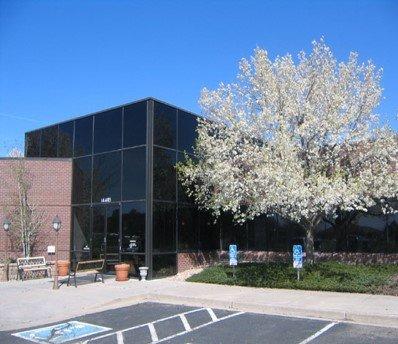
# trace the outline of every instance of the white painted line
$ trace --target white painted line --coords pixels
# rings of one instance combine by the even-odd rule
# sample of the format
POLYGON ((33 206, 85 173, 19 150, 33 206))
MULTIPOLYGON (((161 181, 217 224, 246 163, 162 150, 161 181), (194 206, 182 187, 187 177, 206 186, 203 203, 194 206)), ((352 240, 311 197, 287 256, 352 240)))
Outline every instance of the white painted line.
POLYGON ((301 342, 298 344, 304 344, 308 343, 322 334, 327 331, 338 323, 334 322, 329 324, 314 334, 301 342))
POLYGON ((184 314, 180 314, 180 318, 183 324, 186 331, 190 331, 191 329, 190 325, 187 320, 184 314))
POLYGON ((119 332, 116 333, 117 340, 117 344, 124 344, 124 342, 123 333, 119 331, 119 332))
POLYGON ((156 330, 153 323, 149 323, 148 326, 150 331, 152 342, 157 342, 159 340, 157 335, 156 330))
POLYGON ((162 338, 162 339, 152 343, 150 344, 160 343, 177 337, 193 331, 222 321, 239 315, 244 314, 244 312, 239 312, 226 316, 222 318, 218 318, 217 320, 206 323, 191 329, 192 330, 187 331, 183 331, 165 338, 162 338))
POLYGON ((212 321, 216 321, 217 319, 217 317, 214 312, 211 308, 207 308, 207 310, 212 320, 212 321))
MULTIPOLYGON (((199 308, 197 309, 191 310, 183 313, 177 314, 163 318, 159 319, 155 321, 151 322, 153 324, 175 318, 179 317, 181 314, 185 315, 205 310, 205 308, 199 308)), ((117 332, 114 332, 106 334, 93 338, 92 338, 82 343, 82 344, 86 344, 90 342, 114 335, 117 332)), ((147 323, 135 326, 118 331, 122 333, 128 331, 148 326, 150 324, 148 323, 147 323)))

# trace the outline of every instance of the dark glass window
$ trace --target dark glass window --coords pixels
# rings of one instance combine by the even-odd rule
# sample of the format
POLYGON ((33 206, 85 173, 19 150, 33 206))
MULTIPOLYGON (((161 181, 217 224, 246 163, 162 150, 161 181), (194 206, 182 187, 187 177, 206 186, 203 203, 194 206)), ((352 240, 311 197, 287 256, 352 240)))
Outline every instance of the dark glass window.
POLYGON ((176 171, 175 167, 176 163, 176 152, 171 150, 154 147, 153 156, 153 195, 154 199, 163 200, 175 201, 176 197, 176 171))
POLYGON ((122 220, 122 252, 127 253, 140 253, 145 252, 145 228, 146 206, 146 202, 129 202, 123 203, 122 220))
POLYGON ((176 228, 175 224, 176 220, 176 209, 175 204, 166 203, 158 202, 154 202, 153 207, 153 252, 174 252, 176 249, 176 228))
POLYGON ((176 274, 176 255, 174 254, 168 254, 164 255, 154 255, 153 258, 153 277, 160 278, 160 277, 164 277, 176 274))
POLYGON ((91 171, 92 161, 91 157, 86 157, 82 158, 74 159, 73 164, 73 203, 76 204, 90 203, 91 199, 91 171))
POLYGON ((141 102, 125 107, 124 110, 124 147, 129 147, 146 144, 146 127, 147 115, 146 117, 147 109, 147 101, 141 102))
POLYGON ((115 109, 95 115, 94 126, 94 153, 100 153, 108 151, 116 150, 121 148, 122 132, 122 108, 115 109))
MULTIPOLYGON (((178 198, 178 202, 181 203, 194 203, 194 199, 188 195, 187 189, 186 186, 183 186, 180 180, 177 177, 177 184, 178 198)), ((186 159, 186 154, 184 153, 177 153, 178 161, 178 162, 185 163, 186 159)), ((194 159, 194 156, 191 156, 187 155, 192 159, 194 159)))
POLYGON ((109 153, 94 156, 93 165, 93 202, 112 202, 120 200, 121 174, 121 151, 117 152, 109 153))
POLYGON ((188 153, 193 153, 193 146, 195 145, 195 141, 197 136, 196 129, 198 124, 197 121, 197 117, 193 115, 180 110, 178 112, 178 150, 182 151, 186 151, 188 153))
POLYGON ((161 103, 155 102, 154 105, 154 144, 170 148, 176 148, 176 131, 177 111, 176 109, 161 103))
POLYGON ((73 155, 73 140, 74 122, 67 122, 59 125, 58 144, 58 157, 72 157, 73 155))
POLYGON ((91 246, 90 214, 91 212, 90 206, 80 206, 78 207, 73 207, 73 222, 74 244, 74 250, 81 252, 86 252, 89 257, 91 246))
POLYGON ((198 249, 198 239, 200 223, 199 213, 196 207, 189 206, 179 205, 178 210, 178 226, 179 234, 178 239, 179 251, 185 252, 194 251, 198 249))
POLYGON ((92 116, 88 117, 82 118, 75 121, 75 135, 74 152, 74 156, 80 156, 92 154, 92 125, 93 117, 92 116))
POLYGON ((123 199, 128 200, 145 199, 146 189, 146 147, 144 146, 123 151, 123 199))
POLYGON ((41 132, 42 131, 39 130, 32 132, 26 134, 26 156, 29 157, 39 157, 40 155, 40 144, 41 132))
POLYGON ((41 141, 41 157, 56 157, 57 155, 57 151, 58 131, 58 127, 56 124, 55 126, 49 127, 42 130, 41 141))
POLYGON ((103 206, 96 206, 92 208, 92 227, 93 225, 92 234, 92 257, 95 259, 104 258, 105 248, 105 230, 106 208, 103 206))
POLYGON ((122 254, 121 257, 121 261, 130 265, 130 275, 135 277, 139 277, 140 275, 139 271, 139 267, 146 266, 148 265, 145 262, 145 255, 141 254, 122 254))
POLYGON ((219 221, 215 223, 214 218, 209 212, 204 210, 200 210, 200 221, 199 240, 198 245, 200 250, 206 251, 219 250, 220 248, 220 231, 221 229, 219 221))

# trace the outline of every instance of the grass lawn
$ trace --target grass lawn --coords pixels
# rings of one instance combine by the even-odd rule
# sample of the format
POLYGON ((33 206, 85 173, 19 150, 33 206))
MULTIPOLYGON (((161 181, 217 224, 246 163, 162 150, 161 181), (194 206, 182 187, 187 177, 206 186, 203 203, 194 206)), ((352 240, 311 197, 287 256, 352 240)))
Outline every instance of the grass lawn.
POLYGON ((218 284, 273 288, 296 289, 316 290, 346 292, 398 295, 398 265, 389 264, 377 265, 350 265, 337 262, 323 262, 312 265, 307 265, 301 270, 300 277, 300 281, 297 281, 297 275, 296 271, 291 264, 283 263, 245 263, 239 264, 236 268, 236 276, 234 279, 232 267, 224 265, 215 266, 207 268, 201 272, 188 278, 186 281, 218 284))

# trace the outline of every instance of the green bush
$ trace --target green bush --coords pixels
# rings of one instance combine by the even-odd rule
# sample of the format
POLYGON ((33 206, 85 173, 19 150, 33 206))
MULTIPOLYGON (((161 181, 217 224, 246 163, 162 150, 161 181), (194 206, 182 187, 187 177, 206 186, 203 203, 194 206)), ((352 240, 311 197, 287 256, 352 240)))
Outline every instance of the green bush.
POLYGON ((389 286, 388 293, 398 294, 398 287, 391 288, 390 282, 394 275, 398 275, 398 265, 389 264, 379 265, 366 265, 360 264, 354 265, 350 265, 337 262, 323 262, 304 266, 300 273, 300 281, 297 281, 297 273, 291 264, 283 263, 245 263, 239 264, 236 268, 236 274, 234 278, 232 267, 223 265, 211 267, 204 270, 200 273, 190 277, 186 281, 218 284, 273 288, 298 289, 332 291, 366 293, 383 293, 385 290, 384 286, 389 286))

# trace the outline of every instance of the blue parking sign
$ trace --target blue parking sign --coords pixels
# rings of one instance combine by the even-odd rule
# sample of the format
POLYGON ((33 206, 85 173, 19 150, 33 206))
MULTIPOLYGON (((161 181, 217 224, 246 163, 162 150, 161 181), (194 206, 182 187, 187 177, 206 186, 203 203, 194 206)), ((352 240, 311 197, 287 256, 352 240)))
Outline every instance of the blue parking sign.
POLYGON ((300 245, 293 245, 293 267, 298 269, 302 268, 303 263, 303 259, 302 246, 300 245))
POLYGON ((238 265, 237 264, 237 245, 229 245, 229 265, 234 266, 238 265))

